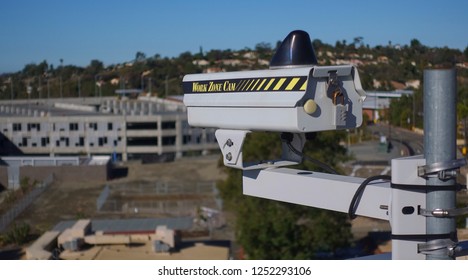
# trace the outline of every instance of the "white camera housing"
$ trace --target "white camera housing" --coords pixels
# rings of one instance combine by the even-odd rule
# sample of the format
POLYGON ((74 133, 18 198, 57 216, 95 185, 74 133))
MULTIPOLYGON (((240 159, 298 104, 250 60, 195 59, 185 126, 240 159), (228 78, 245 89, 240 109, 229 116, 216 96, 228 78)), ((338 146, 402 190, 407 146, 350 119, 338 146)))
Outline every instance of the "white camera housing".
POLYGON ((256 131, 269 131, 301 133, 330 130, 354 128, 360 126, 362 122, 362 105, 365 98, 365 93, 362 88, 357 69, 349 64, 339 66, 320 66, 290 67, 266 70, 246 71, 186 75, 183 80, 184 102, 187 108, 189 125, 196 127, 208 127, 224 129, 256 131))
POLYGON ((362 122, 362 105, 366 95, 362 88, 357 70, 353 65, 330 66, 316 66, 317 61, 309 35, 305 31, 297 30, 290 33, 283 41, 272 58, 269 70, 245 71, 186 75, 183 80, 184 100, 187 110, 189 124, 195 127, 216 128, 216 138, 223 154, 224 165, 245 170, 285 166, 299 163, 302 159, 302 152, 306 139, 305 134, 311 132, 359 127, 362 122), (242 157, 242 148, 246 135, 252 131, 263 131, 282 132, 282 155, 280 160, 271 160, 244 164, 242 157))

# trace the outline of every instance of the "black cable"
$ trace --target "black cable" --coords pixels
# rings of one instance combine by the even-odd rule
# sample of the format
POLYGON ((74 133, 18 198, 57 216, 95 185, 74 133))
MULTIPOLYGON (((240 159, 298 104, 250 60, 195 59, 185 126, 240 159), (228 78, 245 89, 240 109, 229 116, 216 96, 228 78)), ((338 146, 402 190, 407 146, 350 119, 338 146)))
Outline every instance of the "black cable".
POLYGON ((309 161, 318 166, 324 170, 332 174, 338 174, 338 172, 328 165, 318 160, 311 157, 310 157, 294 148, 290 141, 286 141, 287 146, 296 154, 309 161))
POLYGON ((364 191, 364 190, 369 183, 376 180, 384 180, 391 181, 391 176, 387 175, 375 175, 377 176, 372 176, 364 180, 358 188, 355 193, 350 203, 350 205, 348 211, 348 215, 351 220, 355 219, 357 216, 355 213, 357 209, 358 203, 364 191))

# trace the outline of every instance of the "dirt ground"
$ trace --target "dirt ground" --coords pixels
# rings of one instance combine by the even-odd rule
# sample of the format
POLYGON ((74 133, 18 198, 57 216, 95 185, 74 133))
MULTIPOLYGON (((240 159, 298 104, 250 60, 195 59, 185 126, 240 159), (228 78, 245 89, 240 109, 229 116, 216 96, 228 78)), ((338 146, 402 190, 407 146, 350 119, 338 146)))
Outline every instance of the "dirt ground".
POLYGON ((26 223, 30 225, 32 230, 39 233, 51 229, 60 221, 84 218, 131 218, 128 216, 103 214, 96 211, 96 200, 106 184, 130 184, 140 182, 171 182, 175 183, 186 182, 215 181, 223 179, 225 176, 220 168, 218 168, 218 162, 219 156, 215 155, 203 157, 185 158, 172 162, 164 163, 142 164, 136 161, 123 164, 119 168, 128 168, 128 174, 126 177, 105 182, 84 183, 76 182, 56 182, 51 186, 29 207, 14 221, 17 223, 26 223))
MULTIPOLYGON (((211 155, 203 157, 184 158, 171 162, 164 163, 142 164, 138 161, 133 161, 120 165, 119 168, 128 168, 128 173, 126 177, 105 182, 84 183, 76 182, 56 182, 51 186, 29 207, 16 219, 15 223, 28 223, 35 234, 49 230, 61 221, 83 218, 124 218, 143 217, 139 215, 101 213, 96 210, 96 200, 106 184, 112 185, 125 184, 136 184, 142 182, 167 182, 172 183, 210 181, 216 181, 224 179, 226 175, 218 165, 220 155, 211 155)), ((357 237, 362 237, 367 231, 389 230, 388 222, 376 221, 366 218, 359 218, 353 221, 353 231, 357 237)), ((357 176, 367 175, 367 169, 357 171, 357 176)), ((345 171, 350 171, 350 167, 345 167, 345 171)))

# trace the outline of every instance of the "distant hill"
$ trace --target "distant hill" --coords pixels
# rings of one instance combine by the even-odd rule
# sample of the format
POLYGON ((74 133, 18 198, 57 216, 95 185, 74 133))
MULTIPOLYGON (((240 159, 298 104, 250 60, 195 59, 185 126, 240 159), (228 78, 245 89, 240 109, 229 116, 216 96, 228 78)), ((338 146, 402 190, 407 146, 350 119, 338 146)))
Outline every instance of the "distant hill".
MULTIPOLYGON (((133 61, 106 66, 99 60, 93 60, 85 67, 66 65, 55 67, 46 61, 25 65, 22 71, 0 75, 0 99, 24 99, 29 98, 102 96, 113 95, 117 88, 137 88, 153 95, 161 96, 182 94, 181 82, 184 75, 192 73, 247 70, 254 69, 267 69, 275 48, 268 43, 258 43, 254 49, 230 50, 212 50, 193 54, 187 51, 174 58, 162 57, 157 54, 150 57, 141 52, 137 52, 133 61)), ((333 46, 317 40, 312 41, 320 65, 351 64, 358 66, 364 90, 387 90, 411 88, 416 90, 420 87, 424 68, 451 68, 455 66, 458 70, 459 88, 468 88, 468 46, 463 52, 457 49, 444 48, 433 48, 422 45, 417 39, 413 39, 409 45, 391 45, 371 47, 365 45, 362 37, 356 37, 353 42, 339 41, 333 46)))

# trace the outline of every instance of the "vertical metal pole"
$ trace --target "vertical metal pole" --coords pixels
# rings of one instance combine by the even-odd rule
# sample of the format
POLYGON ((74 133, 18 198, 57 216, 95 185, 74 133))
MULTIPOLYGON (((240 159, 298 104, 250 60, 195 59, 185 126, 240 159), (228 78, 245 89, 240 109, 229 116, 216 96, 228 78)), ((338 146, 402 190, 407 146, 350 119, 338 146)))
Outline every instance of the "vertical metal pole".
POLYGON ((39 95, 39 99, 42 99, 42 80, 40 75, 39 77, 39 84, 38 89, 39 95))
POLYGON ((60 81, 59 79, 60 85, 60 97, 62 100, 63 96, 63 91, 62 80, 62 76, 60 76, 60 81))
MULTIPOLYGON (((442 70, 424 70, 424 153, 427 165, 436 163, 448 162, 456 159, 456 71, 453 69, 442 70)), ((428 241, 439 239, 451 239, 456 242, 456 224, 454 218, 445 218, 427 217, 426 222, 426 232, 428 236, 428 241), (432 235, 442 235, 451 235, 447 238, 436 238, 430 236, 432 235)), ((454 209, 456 205, 456 192, 452 190, 444 190, 428 190, 426 196, 426 210, 443 209, 454 209)), ((455 179, 441 180, 437 177, 430 177, 427 181, 427 185, 436 186, 449 186, 455 184, 455 179)), ((453 259, 450 257, 442 254, 440 255, 428 255, 426 259, 453 259)))
POLYGON ((81 76, 79 76, 78 79, 78 95, 80 99, 81 97, 81 76))
POLYGON ((148 84, 149 88, 149 92, 151 95, 152 89, 152 79, 150 76, 149 81, 149 86, 148 84))
POLYGON ((415 100, 416 94, 417 93, 413 92, 412 97, 413 105, 412 103, 413 107, 413 118, 412 127, 413 131, 416 127, 416 109, 415 102, 416 104, 415 100))
POLYGON ((14 97, 13 88, 13 80, 10 76, 10 88, 11 102, 13 102, 13 95, 14 97))
POLYGON ((168 79, 168 75, 166 75, 165 82, 165 97, 169 96, 168 95, 169 88, 168 79))

